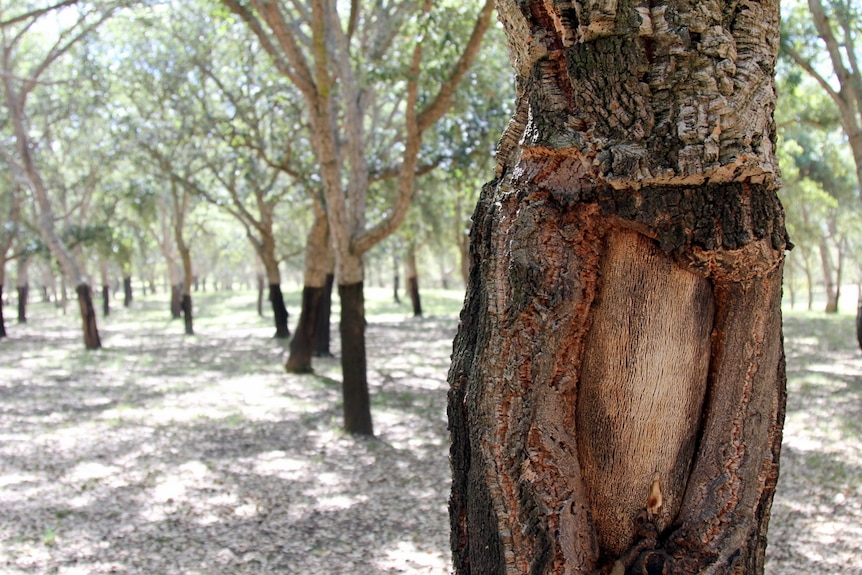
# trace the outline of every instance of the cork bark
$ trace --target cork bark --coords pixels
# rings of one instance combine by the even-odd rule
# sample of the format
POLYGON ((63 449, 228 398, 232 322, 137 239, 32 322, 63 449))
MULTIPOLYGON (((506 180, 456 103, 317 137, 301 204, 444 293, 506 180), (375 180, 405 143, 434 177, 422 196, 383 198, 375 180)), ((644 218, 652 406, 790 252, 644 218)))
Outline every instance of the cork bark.
POLYGON ((779 199, 774 144, 772 76, 778 40, 778 2, 499 1, 497 6, 510 42, 517 89, 515 113, 500 142, 496 178, 484 187, 472 220, 470 281, 450 370, 449 411, 453 481, 450 503, 451 539, 456 573, 558 574, 593 573, 761 573, 783 424, 785 383, 780 311, 782 262, 788 245, 779 199))

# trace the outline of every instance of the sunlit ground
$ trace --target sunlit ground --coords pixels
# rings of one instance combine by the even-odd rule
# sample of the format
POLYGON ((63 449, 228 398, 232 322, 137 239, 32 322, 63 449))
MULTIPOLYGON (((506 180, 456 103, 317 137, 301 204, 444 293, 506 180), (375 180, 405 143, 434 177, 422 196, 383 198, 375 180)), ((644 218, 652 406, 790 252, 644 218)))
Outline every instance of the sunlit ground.
MULTIPOLYGON (((286 347, 272 338, 271 318, 256 316, 256 295, 248 291, 196 294, 196 336, 184 337, 182 322, 169 320, 162 294, 139 299, 126 311, 115 304, 110 318, 99 318, 105 350, 85 352, 73 304, 65 316, 51 304, 33 304, 27 325, 14 324, 14 309, 6 308, 8 338, 0 343, 0 573, 77 574, 102 573, 191 574, 322 573, 366 574, 393 573, 447 574, 449 567, 447 502, 449 479, 445 409, 446 375, 461 293, 429 291, 423 301, 427 318, 410 318, 408 305, 394 305, 387 290, 368 290, 370 372, 376 440, 356 439, 342 434, 338 359, 317 360, 315 375, 289 376, 282 371, 286 347)), ((861 573, 862 560, 862 359, 855 345, 853 315, 786 313, 789 396, 781 479, 771 522, 768 573, 861 573)), ((289 292, 292 324, 298 316, 299 293, 289 292)), ((337 321, 333 330, 333 351, 338 353, 337 321)))

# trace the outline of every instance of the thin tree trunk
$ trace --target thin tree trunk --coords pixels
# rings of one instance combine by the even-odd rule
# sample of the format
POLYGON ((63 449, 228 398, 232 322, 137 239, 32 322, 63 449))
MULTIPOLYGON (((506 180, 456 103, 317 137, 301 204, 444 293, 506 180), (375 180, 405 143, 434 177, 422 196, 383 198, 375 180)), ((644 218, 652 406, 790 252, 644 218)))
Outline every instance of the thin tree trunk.
POLYGON ((101 348, 101 343, 99 334, 96 323, 96 315, 92 300, 91 291, 88 284, 84 283, 76 285, 77 297, 82 318, 84 339, 86 348, 92 350, 101 348))
POLYGON ((393 299, 395 304, 400 305, 401 303, 399 295, 400 281, 400 267, 398 259, 397 253, 393 253, 393 299))
POLYGON ((123 294, 124 292, 123 307, 128 308, 131 304, 133 300, 132 278, 128 275, 123 276, 123 294))
POLYGON ((364 301, 362 282, 355 284, 345 285, 339 284, 338 289, 341 305, 340 335, 342 344, 343 398, 344 427, 347 432, 360 435, 373 435, 373 429, 370 408, 370 402, 366 371, 364 301))
POLYGON ((288 325, 288 313, 280 286, 279 284, 269 284, 269 298, 273 310, 276 329, 275 338, 285 339, 289 337, 290 333, 288 325))
POLYGON ((862 282, 859 282, 857 285, 858 292, 857 301, 856 324, 856 333, 857 343, 862 351, 862 282))
MULTIPOLYGON (((263 303, 265 287, 265 279, 263 273, 258 273, 257 276, 258 298, 257 299, 257 309, 259 317, 263 317, 263 303)), ((271 289, 270 292, 271 295, 271 289)))
POLYGON ((334 274, 329 273, 326 277, 319 304, 319 310, 317 316, 317 327, 315 333, 315 349, 314 353, 315 357, 332 357, 333 355, 330 350, 331 336, 331 317, 332 297, 334 282, 334 274))
POLYGON ((838 295, 835 283, 834 272, 834 267, 831 253, 828 246, 826 238, 822 237, 819 242, 819 248, 824 278, 824 284, 826 295, 826 300, 825 313, 837 313, 838 295))
POLYGON ((103 316, 107 318, 110 314, 110 287, 106 285, 102 285, 102 302, 103 316))
POLYGON ((414 317, 422 317, 422 312, 421 300, 419 291, 418 274, 416 262, 415 246, 412 242, 408 247, 406 261, 406 271, 407 287, 412 306, 414 317))
POLYGON ((30 259, 22 256, 18 261, 17 268, 17 291, 18 295, 17 320, 19 324, 26 323, 26 311, 29 293, 29 269, 30 259))
POLYGON ((184 320, 184 333, 187 335, 194 335, 193 322, 193 314, 192 295, 187 291, 183 292, 181 300, 181 309, 184 320))
POLYGON ((172 284, 171 288, 170 311, 172 319, 179 319, 182 314, 182 290, 180 284, 172 284))
POLYGON ((19 324, 26 323, 26 312, 29 290, 29 286, 25 284, 17 287, 18 298, 17 313, 17 320, 19 324))
POLYGON ((109 277, 106 258, 100 257, 100 274, 102 285, 102 308, 104 317, 108 317, 110 313, 110 292, 109 277))
POLYGON ((4 304, 3 303, 3 283, 4 282, 0 281, 0 338, 7 337, 7 334, 5 325, 5 321, 3 311, 4 304))

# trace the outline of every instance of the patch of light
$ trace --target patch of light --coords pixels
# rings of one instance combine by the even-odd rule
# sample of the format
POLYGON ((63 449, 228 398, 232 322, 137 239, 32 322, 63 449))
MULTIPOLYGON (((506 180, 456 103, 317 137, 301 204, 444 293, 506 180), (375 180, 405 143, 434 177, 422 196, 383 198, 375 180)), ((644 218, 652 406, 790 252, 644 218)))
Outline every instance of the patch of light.
POLYGON ((432 573, 445 572, 448 568, 447 560, 439 553, 420 550, 414 543, 407 541, 398 541, 395 547, 384 551, 384 558, 376 562, 382 570, 395 570, 399 572, 422 573, 432 573))

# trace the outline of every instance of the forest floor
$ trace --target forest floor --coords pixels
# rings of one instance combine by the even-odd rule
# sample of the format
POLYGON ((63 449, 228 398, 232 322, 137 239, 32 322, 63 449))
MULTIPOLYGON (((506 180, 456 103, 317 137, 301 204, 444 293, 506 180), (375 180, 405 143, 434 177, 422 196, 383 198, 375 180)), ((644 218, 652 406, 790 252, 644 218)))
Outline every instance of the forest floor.
MULTIPOLYGON (((428 318, 412 319, 381 290, 368 290, 369 373, 376 438, 356 438, 341 433, 340 370, 337 359, 317 359, 315 375, 291 376, 282 371, 287 347, 272 338, 271 319, 256 316, 254 293, 240 292, 196 294, 196 336, 182 336, 182 322, 167 320, 167 302, 155 295, 99 319, 104 350, 85 352, 73 303, 65 317, 49 304, 32 305, 27 325, 7 321, 8 338, 0 341, 0 572, 8 575, 117 573, 235 575, 276 573, 373 575, 388 573, 445 574, 449 572, 447 497, 449 480, 445 377, 462 294, 428 291, 423 302, 428 318)), ((853 316, 789 313, 786 319, 789 395, 781 476, 770 528, 768 574, 862 574, 862 357, 855 348, 853 316)), ((292 319, 297 317, 298 293, 288 293, 292 319)), ((333 331, 333 351, 338 353, 337 330, 333 331)))

